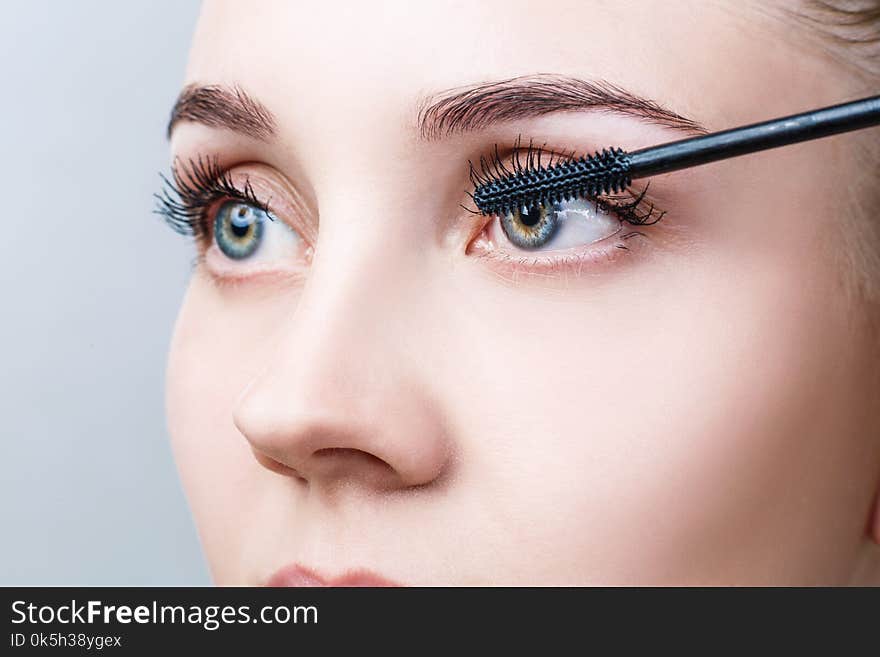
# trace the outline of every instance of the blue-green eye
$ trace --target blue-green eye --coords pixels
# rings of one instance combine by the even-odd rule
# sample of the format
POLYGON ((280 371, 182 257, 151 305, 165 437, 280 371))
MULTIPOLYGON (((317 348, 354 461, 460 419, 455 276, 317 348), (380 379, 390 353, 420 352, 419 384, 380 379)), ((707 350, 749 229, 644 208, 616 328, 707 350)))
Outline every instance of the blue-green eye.
POLYGON ((504 236, 512 244, 522 250, 550 250, 543 247, 561 249, 589 245, 607 238, 619 232, 622 226, 621 219, 608 210, 601 207, 595 202, 584 199, 574 199, 568 201, 514 210, 499 217, 499 224, 504 236))
POLYGON ((240 260, 250 257, 258 250, 263 240, 265 230, 264 225, 266 221, 272 221, 271 215, 261 209, 243 201, 230 200, 223 203, 217 212, 214 222, 214 240, 221 251, 230 258, 240 260))
POLYGON ((555 204, 551 207, 542 205, 518 209, 500 216, 501 226, 505 234, 512 243, 523 249, 536 249, 551 241, 559 226, 558 211, 559 204, 555 204))

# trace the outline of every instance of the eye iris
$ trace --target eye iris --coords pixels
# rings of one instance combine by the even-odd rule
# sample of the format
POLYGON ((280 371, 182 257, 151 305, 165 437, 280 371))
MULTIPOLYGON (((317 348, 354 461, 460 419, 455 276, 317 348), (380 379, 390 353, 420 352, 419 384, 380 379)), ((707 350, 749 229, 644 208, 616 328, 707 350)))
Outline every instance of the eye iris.
POLYGON ((238 201, 228 201, 219 208, 216 217, 214 227, 215 241, 222 252, 227 256, 233 259, 243 259, 248 257, 256 251, 262 240, 264 228, 264 222, 268 216, 264 211, 251 205, 238 201))
POLYGON ((543 206, 534 206, 527 208, 522 208, 504 215, 500 217, 501 227, 508 239, 517 246, 524 249, 536 249, 548 243, 555 233, 559 225, 556 209, 543 206))

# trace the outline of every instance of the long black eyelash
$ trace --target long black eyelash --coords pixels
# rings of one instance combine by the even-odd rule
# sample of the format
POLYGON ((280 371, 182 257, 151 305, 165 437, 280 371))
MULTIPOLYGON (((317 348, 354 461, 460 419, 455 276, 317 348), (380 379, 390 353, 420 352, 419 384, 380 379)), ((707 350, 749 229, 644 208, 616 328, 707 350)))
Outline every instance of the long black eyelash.
MULTIPOLYGON (((474 187, 498 182, 502 177, 514 175, 520 176, 527 180, 534 176, 535 172, 561 162, 576 160, 576 150, 565 153, 546 152, 546 144, 537 147, 531 138, 527 146, 523 146, 521 134, 515 140, 509 167, 500 156, 498 144, 495 145, 490 157, 480 156, 477 166, 469 160, 469 178, 474 187)), ((633 225, 653 225, 665 216, 665 211, 659 211, 646 197, 649 183, 640 192, 628 187, 622 194, 595 196, 586 197, 596 204, 597 210, 614 213, 621 219, 633 225)), ((469 212, 478 215, 482 212, 463 206, 469 212)), ((466 193, 473 199, 471 191, 466 193)))
POLYGON ((171 166, 171 179, 161 173, 162 189, 154 195, 156 202, 154 212, 162 216, 167 224, 178 233, 201 238, 209 231, 205 215, 208 207, 217 200, 223 198, 237 199, 263 210, 271 218, 268 202, 263 202, 257 198, 249 180, 245 179, 243 186, 238 186, 234 183, 230 174, 220 166, 218 158, 203 157, 201 155, 182 164, 177 158, 171 166))

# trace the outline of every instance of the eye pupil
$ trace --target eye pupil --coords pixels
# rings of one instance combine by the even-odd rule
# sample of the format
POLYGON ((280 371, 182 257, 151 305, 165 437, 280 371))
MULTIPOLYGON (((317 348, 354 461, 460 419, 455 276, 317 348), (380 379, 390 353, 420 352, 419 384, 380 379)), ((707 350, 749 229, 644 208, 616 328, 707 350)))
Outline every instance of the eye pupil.
POLYGON ((520 220, 523 225, 530 227, 536 225, 541 220, 540 209, 534 206, 529 208, 523 207, 523 208, 520 214, 520 220))
POLYGON ((247 224, 241 225, 232 221, 230 227, 232 232, 235 236, 240 238, 246 236, 249 231, 250 231, 252 224, 247 224))

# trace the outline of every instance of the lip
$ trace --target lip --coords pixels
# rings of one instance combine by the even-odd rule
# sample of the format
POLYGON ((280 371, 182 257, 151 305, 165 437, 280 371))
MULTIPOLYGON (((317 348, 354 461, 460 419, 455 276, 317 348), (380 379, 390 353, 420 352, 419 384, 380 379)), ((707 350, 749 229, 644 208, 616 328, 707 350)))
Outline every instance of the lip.
POLYGON ((320 575, 314 571, 299 564, 294 563, 284 567, 275 572, 266 582, 265 586, 270 587, 397 587, 401 585, 366 569, 356 569, 347 571, 340 575, 332 578, 320 575))

